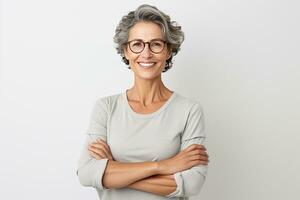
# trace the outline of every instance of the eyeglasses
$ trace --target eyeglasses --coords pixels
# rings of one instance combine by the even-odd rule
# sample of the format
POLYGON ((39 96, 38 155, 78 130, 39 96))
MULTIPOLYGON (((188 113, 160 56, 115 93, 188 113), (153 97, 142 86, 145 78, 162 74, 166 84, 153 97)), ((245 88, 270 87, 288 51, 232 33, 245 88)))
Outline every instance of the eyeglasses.
POLYGON ((166 41, 165 41, 161 39, 156 39, 152 40, 149 42, 145 42, 141 40, 137 39, 135 40, 129 41, 126 43, 124 44, 128 44, 130 49, 133 53, 137 53, 137 54, 142 52, 147 44, 149 45, 149 48, 151 52, 155 53, 159 53, 163 51, 165 47, 166 41))

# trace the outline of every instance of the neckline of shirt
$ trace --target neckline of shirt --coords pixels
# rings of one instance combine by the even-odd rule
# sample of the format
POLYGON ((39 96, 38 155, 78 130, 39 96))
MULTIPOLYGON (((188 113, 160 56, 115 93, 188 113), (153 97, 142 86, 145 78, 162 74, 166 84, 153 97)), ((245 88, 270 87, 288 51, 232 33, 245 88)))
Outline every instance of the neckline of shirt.
POLYGON ((130 105, 127 98, 127 90, 124 90, 126 91, 122 93, 123 101, 124 99, 125 106, 130 113, 134 116, 138 118, 150 118, 157 115, 167 108, 170 103, 175 97, 177 95, 175 91, 171 91, 173 92, 172 94, 166 102, 157 110, 151 113, 145 114, 138 113, 133 110, 130 105))

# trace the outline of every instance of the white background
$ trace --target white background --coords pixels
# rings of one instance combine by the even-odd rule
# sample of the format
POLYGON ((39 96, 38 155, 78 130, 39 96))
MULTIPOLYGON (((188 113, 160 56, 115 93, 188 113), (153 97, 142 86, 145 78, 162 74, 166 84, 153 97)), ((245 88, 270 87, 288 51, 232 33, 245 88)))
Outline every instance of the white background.
POLYGON ((119 93, 132 86, 133 75, 116 52, 112 38, 116 27, 121 17, 141 4, 146 2, 154 5, 168 14, 181 25, 186 36, 182 49, 174 59, 174 67, 162 76, 167 87, 185 96, 199 100, 203 104, 206 123, 207 145, 210 161, 207 179, 199 197, 191 199, 224 200, 266 200, 299 199, 300 169, 299 151, 300 141, 300 65, 299 56, 300 52, 299 1, 285 0, 259 0, 159 1, 155 1, 43 0, 1 0, 0 56, 1 62, 0 89, 1 93, 0 158, 1 165, 0 176, 0 199, 28 199, 37 200, 70 199, 74 200, 87 199, 98 199, 95 189, 81 186, 76 175, 77 162, 84 139, 92 106, 98 97, 119 93))

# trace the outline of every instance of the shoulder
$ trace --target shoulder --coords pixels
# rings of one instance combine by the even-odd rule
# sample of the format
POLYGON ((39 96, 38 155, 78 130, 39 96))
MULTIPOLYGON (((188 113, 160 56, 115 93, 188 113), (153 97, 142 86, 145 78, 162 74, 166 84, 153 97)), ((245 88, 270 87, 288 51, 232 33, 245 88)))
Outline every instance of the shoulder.
POLYGON ((113 107, 117 102, 120 98, 122 94, 123 93, 117 93, 115 94, 103 96, 98 97, 96 100, 95 105, 96 107, 100 107, 107 112, 110 113, 113 107))
POLYGON ((200 100, 184 96, 184 95, 177 93, 176 104, 181 107, 186 111, 189 112, 187 113, 194 112, 203 113, 203 108, 202 104, 200 100))
POLYGON ((101 96, 96 99, 96 103, 101 104, 108 105, 106 106, 110 105, 116 101, 117 101, 117 100, 122 93, 117 93, 115 94, 103 96, 101 96))

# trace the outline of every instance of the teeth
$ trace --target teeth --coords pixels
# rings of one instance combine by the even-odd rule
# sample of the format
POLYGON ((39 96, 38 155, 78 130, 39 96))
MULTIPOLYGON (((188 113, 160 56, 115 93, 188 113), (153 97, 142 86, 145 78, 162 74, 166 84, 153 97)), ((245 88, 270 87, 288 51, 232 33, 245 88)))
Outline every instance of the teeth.
POLYGON ((143 67, 151 67, 156 63, 151 62, 153 63, 140 63, 142 62, 138 63, 143 67))

